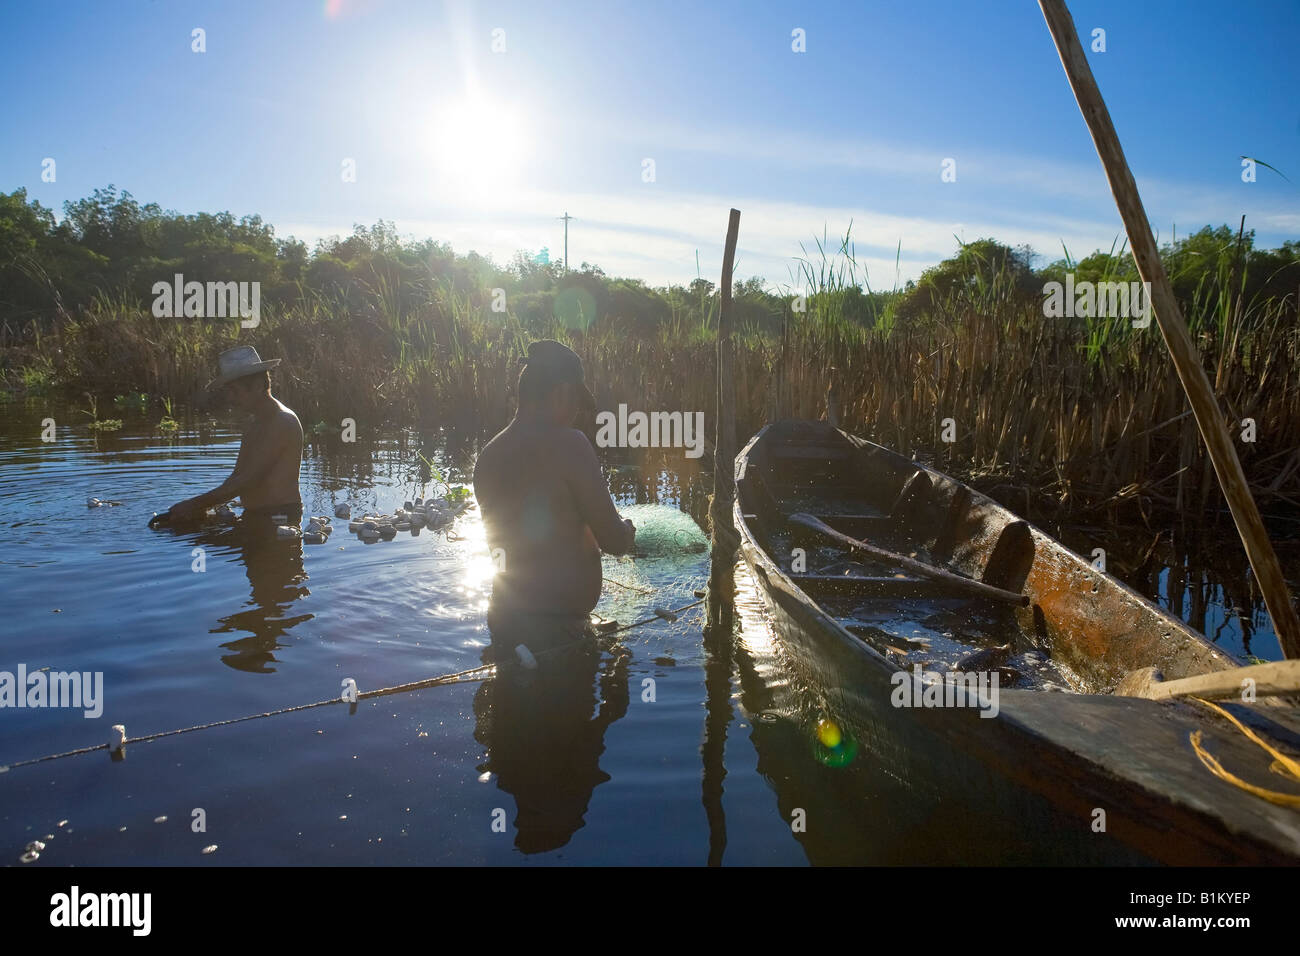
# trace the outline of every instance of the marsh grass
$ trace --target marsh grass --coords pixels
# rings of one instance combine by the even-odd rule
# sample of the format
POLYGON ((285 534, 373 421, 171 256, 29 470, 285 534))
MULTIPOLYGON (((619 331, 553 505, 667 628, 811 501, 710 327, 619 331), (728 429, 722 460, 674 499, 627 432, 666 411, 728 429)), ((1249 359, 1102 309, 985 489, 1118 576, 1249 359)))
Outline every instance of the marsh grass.
MULTIPOLYGON (((1214 478, 1155 322, 1136 330, 1127 319, 1045 319, 1041 292, 1008 269, 986 267, 976 246, 965 247, 972 278, 935 292, 923 313, 904 315, 905 291, 875 292, 847 233, 842 241, 816 240, 793 279, 807 294, 807 311, 792 312, 790 295, 776 326, 744 325, 736 335, 736 410, 738 434, 748 435, 772 416, 822 418, 831 381, 838 394, 841 427, 907 455, 926 460, 1012 502, 1034 498, 1065 507, 1205 508, 1214 494, 1214 478), (956 442, 939 439, 946 417, 956 424, 956 442)), ((264 304, 260 326, 242 331, 237 322, 161 319, 121 299, 98 297, 76 315, 64 314, 26 350, 20 378, 36 390, 64 382, 100 396, 142 392, 198 403, 219 351, 238 342, 281 360, 275 391, 307 420, 328 422, 327 436, 342 415, 363 424, 391 420, 424 427, 448 425, 490 432, 502 427, 512 413, 519 358, 532 338, 557 337, 579 351, 600 406, 705 412, 712 429, 716 294, 702 281, 686 294, 704 297, 689 310, 669 296, 665 321, 646 329, 615 313, 572 328, 555 317, 523 323, 515 311, 493 312, 491 289, 462 289, 435 276, 401 285, 379 271, 354 279, 362 291, 299 289, 287 302, 264 304)), ((1196 287, 1187 318, 1235 436, 1242 419, 1255 419, 1258 442, 1237 446, 1259 498, 1300 506, 1300 341, 1291 300, 1244 300, 1245 267, 1222 264, 1196 287)), ((1132 267, 1123 247, 1111 247, 1101 278, 1128 279, 1132 267)))

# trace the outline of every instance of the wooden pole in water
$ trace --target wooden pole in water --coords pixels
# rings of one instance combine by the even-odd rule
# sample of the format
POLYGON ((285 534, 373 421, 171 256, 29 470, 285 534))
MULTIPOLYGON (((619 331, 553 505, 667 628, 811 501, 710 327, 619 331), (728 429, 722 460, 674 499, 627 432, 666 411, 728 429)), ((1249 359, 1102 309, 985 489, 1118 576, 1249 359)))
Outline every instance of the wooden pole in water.
POLYGON ((734 595, 734 565, 739 544, 739 537, 734 525, 732 512, 735 494, 734 461, 736 453, 734 410, 734 346, 732 340, 732 274, 741 212, 733 208, 730 213, 722 267, 717 352, 716 430, 714 462, 714 490, 709 511, 712 544, 706 632, 726 642, 731 638, 732 606, 734 595))
POLYGON ((714 492, 710 501, 709 520, 712 539, 711 562, 704 644, 706 652, 706 723, 701 752, 703 764, 702 796, 709 827, 709 866, 720 866, 727 841, 722 799, 725 770, 724 754, 727 728, 732 716, 730 693, 733 664, 734 565, 739 543, 732 512, 735 493, 734 462, 736 451, 734 412, 734 350, 732 340, 732 274, 739 227, 740 211, 731 208, 722 267, 717 351, 716 424, 714 459, 714 492))
POLYGON ((1130 245, 1141 277, 1150 290, 1148 307, 1152 309, 1184 388, 1261 591, 1285 657, 1300 658, 1300 620, 1243 471, 1226 422, 1175 299, 1133 177, 1107 109, 1098 88, 1064 0, 1038 0, 1070 84, 1093 139, 1129 237, 1130 245))

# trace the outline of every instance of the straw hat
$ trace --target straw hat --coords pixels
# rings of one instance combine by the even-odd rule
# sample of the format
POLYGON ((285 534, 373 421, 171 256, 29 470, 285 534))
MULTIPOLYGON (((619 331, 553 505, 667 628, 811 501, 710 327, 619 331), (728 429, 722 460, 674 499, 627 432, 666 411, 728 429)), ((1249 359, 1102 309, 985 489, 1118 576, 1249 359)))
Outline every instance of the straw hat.
POLYGON ((206 386, 205 391, 211 392, 239 378, 274 368, 280 364, 281 359, 262 360, 253 346, 239 346, 222 352, 218 359, 219 375, 206 386))

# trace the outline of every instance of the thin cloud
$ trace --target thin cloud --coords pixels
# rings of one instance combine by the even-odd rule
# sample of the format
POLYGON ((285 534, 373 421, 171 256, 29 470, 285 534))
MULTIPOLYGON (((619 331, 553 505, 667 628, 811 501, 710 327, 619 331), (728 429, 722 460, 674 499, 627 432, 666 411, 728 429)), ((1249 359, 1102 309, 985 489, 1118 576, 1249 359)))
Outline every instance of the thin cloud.
MULTIPOLYGON (((458 252, 478 251, 505 265, 517 250, 533 253, 546 245, 553 260, 562 257, 562 229, 555 219, 558 210, 568 209, 576 218, 569 228, 572 263, 592 262, 610 274, 642 279, 654 285, 688 282, 695 277, 695 253, 699 251, 702 275, 716 281, 728 208, 733 205, 742 210, 740 252, 746 275, 761 275, 772 283, 788 283, 797 258, 807 253, 817 257, 815 239, 825 236, 828 252, 836 252, 847 229, 861 265, 866 265, 872 288, 892 288, 895 282, 895 256, 902 241, 896 280, 902 284, 956 251, 958 239, 994 238, 1013 245, 1028 244, 1050 260, 1059 258, 1062 240, 1075 256, 1108 247, 1118 228, 1109 222, 1083 222, 1062 217, 1045 227, 1011 219, 981 222, 886 214, 866 207, 817 205, 759 199, 658 192, 649 184, 644 195, 554 193, 535 189, 517 196, 510 211, 440 203, 436 211, 408 209, 408 215, 379 215, 393 220, 401 234, 447 242, 458 252)), ((312 242, 327 235, 350 235, 351 223, 301 222, 283 224, 277 231, 312 242)))

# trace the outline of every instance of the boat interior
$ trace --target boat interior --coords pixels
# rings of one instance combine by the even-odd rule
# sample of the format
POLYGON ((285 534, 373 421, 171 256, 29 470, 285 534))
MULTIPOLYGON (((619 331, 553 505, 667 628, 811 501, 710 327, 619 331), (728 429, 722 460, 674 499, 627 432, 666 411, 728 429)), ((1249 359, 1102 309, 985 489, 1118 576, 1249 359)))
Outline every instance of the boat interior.
POLYGON ((852 637, 867 643, 900 668, 944 672, 998 672, 1000 688, 1110 694, 1131 671, 1154 666, 1166 680, 1238 666, 1235 659, 989 498, 948 477, 821 422, 777 422, 758 433, 737 462, 737 511, 757 546, 776 568, 852 637), (901 560, 862 551, 793 516, 811 515, 829 529, 898 556, 901 560), (1004 600, 962 585, 974 581, 1010 593, 1004 600), (965 580, 937 579, 909 562, 917 562, 965 580))

